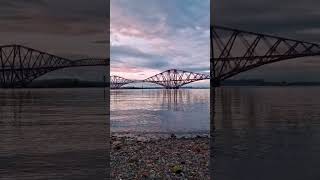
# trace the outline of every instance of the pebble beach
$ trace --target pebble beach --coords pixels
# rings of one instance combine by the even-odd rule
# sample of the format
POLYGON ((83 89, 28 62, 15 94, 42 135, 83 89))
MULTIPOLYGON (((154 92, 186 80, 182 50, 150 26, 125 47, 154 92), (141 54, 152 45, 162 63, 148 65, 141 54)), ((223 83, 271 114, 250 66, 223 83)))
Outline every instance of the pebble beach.
POLYGON ((174 135, 168 138, 148 139, 141 140, 141 139, 134 137, 124 137, 112 136, 111 141, 112 144, 111 149, 111 179, 119 180, 132 179, 169 179, 176 180, 185 179, 204 180, 209 179, 209 137, 180 137, 178 138, 174 135))

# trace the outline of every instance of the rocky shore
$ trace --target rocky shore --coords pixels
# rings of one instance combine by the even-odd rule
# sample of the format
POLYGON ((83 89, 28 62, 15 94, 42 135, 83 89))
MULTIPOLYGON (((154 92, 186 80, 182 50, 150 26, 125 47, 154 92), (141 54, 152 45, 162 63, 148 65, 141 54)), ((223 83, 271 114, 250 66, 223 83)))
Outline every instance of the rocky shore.
POLYGON ((140 140, 134 137, 122 137, 112 136, 111 163, 111 179, 121 180, 128 179, 173 179, 171 180, 179 179, 204 180, 209 179, 209 137, 199 137, 177 138, 173 135, 169 138, 142 140, 140 140))

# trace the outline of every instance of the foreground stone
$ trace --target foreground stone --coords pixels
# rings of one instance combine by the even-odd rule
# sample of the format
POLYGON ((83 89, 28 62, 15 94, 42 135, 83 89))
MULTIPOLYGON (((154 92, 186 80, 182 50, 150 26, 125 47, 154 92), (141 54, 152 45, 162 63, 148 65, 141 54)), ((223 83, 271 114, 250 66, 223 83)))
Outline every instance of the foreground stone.
POLYGON ((209 179, 209 137, 182 138, 177 138, 173 137, 164 139, 156 139, 143 141, 130 137, 118 137, 112 136, 111 163, 111 179, 187 179, 199 179, 204 180, 209 179))

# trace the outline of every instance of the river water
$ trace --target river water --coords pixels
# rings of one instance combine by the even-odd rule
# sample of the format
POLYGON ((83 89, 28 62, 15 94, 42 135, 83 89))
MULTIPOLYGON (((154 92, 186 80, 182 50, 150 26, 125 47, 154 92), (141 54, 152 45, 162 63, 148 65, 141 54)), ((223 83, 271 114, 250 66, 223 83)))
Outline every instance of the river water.
MULTIPOLYGON (((221 87, 216 89, 214 98, 215 102, 215 115, 212 121, 215 127, 212 156, 215 179, 320 179, 320 140, 320 104, 319 87, 221 87)), ((84 88, 82 89, 34 89, 0 90, 0 179, 67 179, 101 179, 105 177, 107 157, 108 111, 107 110, 108 99, 104 99, 104 89, 84 88)), ((208 134, 210 129, 209 102, 210 94, 208 89, 152 90, 112 90, 110 98, 111 108, 111 129, 112 133, 153 134, 166 134, 197 135, 208 134)))
POLYGON ((181 89, 177 90, 155 89, 123 89, 119 90, 111 90, 110 103, 111 101, 111 114, 110 118, 111 122, 111 132, 112 132, 118 135, 124 134, 128 135, 129 134, 152 137, 157 136, 165 136, 173 133, 179 136, 200 135, 208 135, 210 128, 210 117, 209 113, 210 93, 209 89, 181 89))
POLYGON ((0 179, 19 179, 23 180, 34 179, 103 179, 106 177, 107 147, 106 139, 108 132, 107 115, 107 104, 104 98, 104 89, 86 88, 78 89, 32 89, 0 90, 0 179))
POLYGON ((211 159, 213 163, 213 173, 215 179, 231 180, 264 180, 271 179, 280 180, 284 179, 295 180, 307 179, 312 180, 320 179, 320 104, 319 87, 224 87, 215 89, 215 111, 214 124, 216 129, 213 133, 212 144, 213 155, 211 159))

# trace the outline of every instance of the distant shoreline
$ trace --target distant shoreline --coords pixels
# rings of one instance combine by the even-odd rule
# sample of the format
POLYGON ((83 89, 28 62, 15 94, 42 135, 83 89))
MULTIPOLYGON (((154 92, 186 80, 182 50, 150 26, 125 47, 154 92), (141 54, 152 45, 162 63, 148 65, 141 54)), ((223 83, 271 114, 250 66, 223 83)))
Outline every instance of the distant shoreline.
MULTIPOLYGON (((36 80, 24 88, 109 88, 109 83, 98 81, 85 81, 77 79, 48 79, 44 80, 36 80)), ((284 82, 286 81, 280 82, 268 82, 260 79, 252 80, 228 80, 221 82, 221 87, 316 87, 320 86, 320 82, 284 82)), ((119 89, 165 89, 161 87, 141 86, 142 87, 136 86, 132 86, 128 85, 130 86, 125 86, 119 89)), ((210 87, 201 86, 195 87, 191 84, 182 87, 179 89, 210 89, 210 87)))

